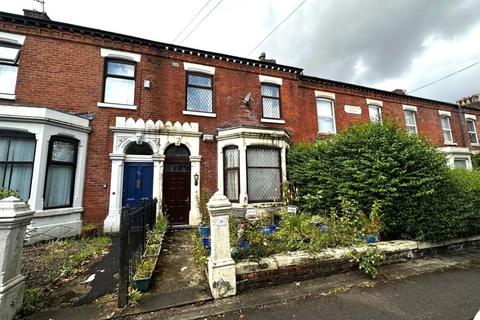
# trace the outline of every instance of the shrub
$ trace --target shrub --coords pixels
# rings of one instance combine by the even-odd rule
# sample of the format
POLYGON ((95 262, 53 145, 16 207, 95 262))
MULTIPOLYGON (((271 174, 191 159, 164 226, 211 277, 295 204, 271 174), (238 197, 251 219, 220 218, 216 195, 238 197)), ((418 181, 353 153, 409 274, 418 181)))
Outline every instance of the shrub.
POLYGON ((5 188, 0 188, 0 200, 6 198, 10 196, 14 196, 15 197, 20 198, 19 194, 16 191, 5 188))
POLYGON ((383 261, 384 258, 382 253, 377 249, 373 248, 369 248, 364 251, 354 250, 350 251, 347 256, 350 262, 355 262, 358 266, 359 270, 363 272, 372 279, 376 278, 378 274, 377 267, 379 263, 383 261))
POLYGON ((383 228, 389 238, 397 238, 401 236, 411 238, 425 238, 426 230, 419 228, 418 223, 434 221, 437 214, 431 207, 438 201, 444 187, 448 182, 448 177, 445 156, 427 141, 415 135, 410 135, 393 123, 385 120, 382 124, 376 123, 354 125, 344 132, 328 139, 308 145, 304 144, 295 145, 289 153, 288 166, 289 178, 298 188, 302 208, 313 213, 328 215, 332 208, 341 208, 341 198, 357 202, 361 211, 368 212, 376 201, 381 201, 383 228))

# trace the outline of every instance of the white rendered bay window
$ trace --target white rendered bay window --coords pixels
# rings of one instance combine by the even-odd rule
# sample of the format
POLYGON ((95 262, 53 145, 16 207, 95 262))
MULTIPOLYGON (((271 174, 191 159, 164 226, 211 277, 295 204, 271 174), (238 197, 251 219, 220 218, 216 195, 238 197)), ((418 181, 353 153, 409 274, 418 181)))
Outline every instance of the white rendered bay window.
POLYGON ((36 141, 34 135, 7 131, 0 131, 0 188, 4 188, 16 191, 22 200, 26 201, 29 199, 31 186, 36 141))
POLYGON ((224 150, 224 186, 225 194, 230 201, 235 202, 239 201, 240 178, 239 161, 239 149, 236 147, 225 147, 224 150))
POLYGON ((52 137, 49 146, 48 161, 45 186, 44 203, 44 208, 54 208, 71 207, 73 202, 73 197, 77 155, 78 141, 69 138, 61 137, 52 137))
POLYGON ((262 202, 277 201, 281 200, 281 186, 280 153, 280 149, 271 147, 253 146, 247 147, 247 189, 249 202, 262 202))

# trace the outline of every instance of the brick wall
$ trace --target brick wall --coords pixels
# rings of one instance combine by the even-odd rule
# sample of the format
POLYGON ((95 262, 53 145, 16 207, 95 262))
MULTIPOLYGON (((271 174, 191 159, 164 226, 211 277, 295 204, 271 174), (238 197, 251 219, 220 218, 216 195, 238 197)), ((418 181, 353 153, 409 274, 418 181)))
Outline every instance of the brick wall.
MULTIPOLYGON (((67 29, 61 30, 32 26, 0 20, 0 31, 19 33, 28 36, 21 50, 20 63, 16 91, 17 99, 13 104, 47 107, 68 112, 93 112, 96 118, 91 121, 92 132, 89 139, 84 197, 85 219, 92 222, 102 222, 108 211, 110 185, 105 190, 102 185, 110 182, 111 163, 109 157, 112 147, 113 135, 109 127, 115 124, 115 117, 119 116, 167 121, 199 122, 200 132, 214 134, 218 128, 242 125, 284 128, 291 134, 293 141, 310 141, 317 137, 316 103, 314 89, 336 93, 335 108, 337 131, 343 131, 349 124, 361 121, 369 121, 368 110, 365 97, 384 101, 383 116, 396 119, 404 126, 402 104, 416 105, 419 109, 417 116, 418 130, 439 146, 443 145, 438 109, 452 112, 451 122, 455 142, 463 146, 462 130, 454 108, 449 104, 429 103, 406 96, 374 93, 359 89, 325 83, 299 80, 297 75, 287 72, 270 70, 176 52, 159 50, 151 47, 93 35, 76 33, 67 29), (142 54, 141 62, 137 64, 135 101, 137 111, 96 107, 102 101, 104 74, 104 60, 100 55, 100 48, 109 48, 142 54), (214 110, 218 116, 212 118, 184 115, 186 74, 183 65, 184 61, 217 67, 214 78, 214 110), (283 78, 281 92, 282 114, 285 124, 261 124, 261 103, 259 74, 283 78), (361 115, 346 114, 343 108, 345 104, 360 106, 363 110, 361 115), (250 92, 252 96, 251 102, 247 107, 241 100, 250 92), (143 88, 143 80, 151 80, 151 89, 143 88)), ((217 182, 216 142, 201 142, 200 152, 202 156, 201 171, 201 186, 209 188, 212 193, 216 190, 217 182)), ((1 99, 0 103, 13 103, 1 99)), ((473 115, 480 112, 469 110, 473 115)))

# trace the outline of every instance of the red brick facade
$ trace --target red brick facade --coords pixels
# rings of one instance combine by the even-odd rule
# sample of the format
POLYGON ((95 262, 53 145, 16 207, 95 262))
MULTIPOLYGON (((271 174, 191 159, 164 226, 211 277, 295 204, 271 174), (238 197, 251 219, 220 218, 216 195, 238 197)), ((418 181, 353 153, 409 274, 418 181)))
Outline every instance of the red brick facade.
MULTIPOLYGON (((352 123, 370 121, 366 99, 375 99, 383 102, 382 117, 398 120, 401 125, 405 124, 402 105, 412 105, 418 107, 417 118, 418 132, 440 147, 444 146, 444 142, 438 110, 450 111, 453 139, 458 147, 469 147, 464 113, 480 115, 480 110, 460 108, 456 105, 398 94, 300 75, 298 69, 283 71, 283 66, 265 64, 260 67, 240 58, 235 59, 218 54, 214 57, 200 53, 196 50, 182 52, 180 47, 176 52, 151 42, 117 37, 107 34, 74 28, 53 22, 41 22, 31 18, 25 21, 19 16, 0 14, 0 31, 25 35, 26 39, 21 49, 15 101, 0 100, 1 104, 45 107, 67 112, 92 113, 96 116, 90 123, 92 130, 89 138, 84 193, 84 220, 94 222, 102 222, 108 211, 110 186, 103 188, 103 183, 110 183, 111 161, 108 154, 112 151, 113 134, 110 129, 118 116, 166 121, 197 122, 202 133, 216 135, 217 129, 242 125, 286 129, 294 141, 311 141, 317 137, 317 125, 315 89, 335 94, 335 119, 338 132, 352 123), (135 104, 138 110, 129 110, 97 107, 97 102, 102 102, 105 60, 100 55, 100 48, 107 48, 142 54, 136 69, 135 104), (216 71, 213 79, 213 107, 216 117, 212 118, 181 114, 185 108, 186 78, 183 61, 216 67, 216 71), (259 75, 282 78, 281 93, 281 111, 285 124, 264 123, 260 121, 262 114, 259 75), (344 105, 358 106, 363 110, 360 115, 345 113, 344 105), (252 99, 248 106, 241 101, 250 91, 252 99), (143 88, 143 80, 151 80, 151 88, 143 88)), ((200 142, 202 185, 216 191, 217 183, 217 151, 216 142, 200 142)))

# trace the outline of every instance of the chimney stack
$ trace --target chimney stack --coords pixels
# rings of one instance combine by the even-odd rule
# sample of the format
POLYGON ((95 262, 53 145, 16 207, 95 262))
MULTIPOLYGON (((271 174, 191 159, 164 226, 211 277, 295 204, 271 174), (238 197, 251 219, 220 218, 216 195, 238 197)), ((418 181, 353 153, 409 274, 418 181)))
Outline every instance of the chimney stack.
POLYGON ((48 16, 46 12, 42 12, 34 10, 27 9, 23 9, 24 13, 24 16, 29 17, 46 20, 51 20, 48 16))

